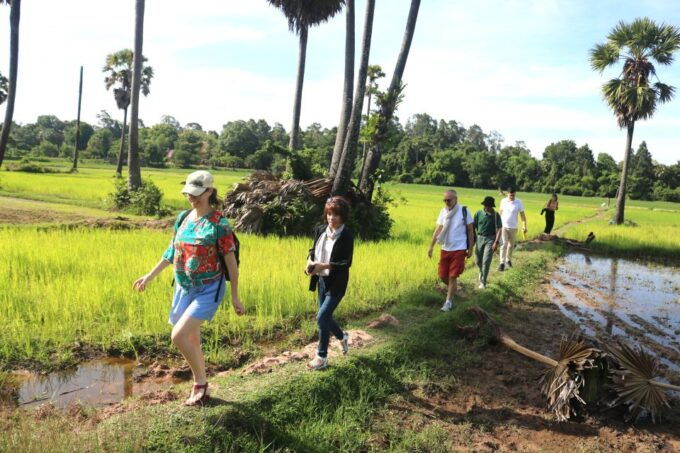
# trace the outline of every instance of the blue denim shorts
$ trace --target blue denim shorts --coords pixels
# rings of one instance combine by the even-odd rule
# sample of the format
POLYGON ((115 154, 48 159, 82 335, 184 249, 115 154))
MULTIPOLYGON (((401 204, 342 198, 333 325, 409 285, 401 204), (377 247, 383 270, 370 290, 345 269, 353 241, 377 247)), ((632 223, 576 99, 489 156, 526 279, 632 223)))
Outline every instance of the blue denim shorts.
POLYGON ((177 323, 183 315, 187 314, 192 317, 197 319, 210 321, 213 318, 224 297, 227 285, 227 282, 223 279, 216 279, 211 283, 188 289, 183 288, 177 284, 175 290, 173 301, 168 322, 173 325, 177 323), (219 293, 216 300, 216 294, 219 288, 219 293))

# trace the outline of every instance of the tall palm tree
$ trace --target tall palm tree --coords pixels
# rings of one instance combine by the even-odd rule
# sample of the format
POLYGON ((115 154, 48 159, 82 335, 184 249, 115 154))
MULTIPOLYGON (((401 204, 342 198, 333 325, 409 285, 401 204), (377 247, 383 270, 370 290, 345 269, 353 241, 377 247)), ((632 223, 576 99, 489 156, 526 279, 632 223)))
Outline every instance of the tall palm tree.
POLYGON ((364 97, 366 89, 366 83, 371 44, 373 20, 375 5, 375 0, 367 0, 361 61, 357 80, 356 93, 352 110, 351 118, 344 142, 343 149, 337 173, 335 177, 332 189, 333 194, 345 195, 350 186, 351 176, 354 166, 356 158, 356 152, 361 122, 361 117, 364 97))
MULTIPOLYGON (((117 107, 124 111, 123 127, 121 132, 121 136, 116 173, 121 177, 124 159, 125 141, 128 108, 130 104, 130 96, 132 81, 133 52, 129 49, 124 49, 115 53, 107 55, 103 72, 107 73, 105 80, 105 85, 107 90, 114 86, 113 92, 117 107)), ((153 69, 149 66, 145 66, 142 71, 141 90, 145 96, 149 94, 149 87, 153 74, 153 69)), ((142 61, 147 62, 146 57, 142 61)))
POLYGON ((0 134, 0 165, 2 165, 12 123, 15 102, 18 67, 19 32, 21 0, 0 0, 1 4, 10 4, 11 8, 10 13, 10 52, 9 75, 9 86, 7 92, 7 102, 4 120, 2 130, 0 134))
POLYGON ((619 22, 609 34, 604 44, 598 44, 591 50, 590 61, 592 68, 601 73, 607 68, 623 60, 623 67, 619 77, 610 80, 602 86, 604 100, 614 112, 620 128, 627 127, 627 138, 614 221, 617 225, 623 223, 628 169, 630 161, 633 134, 636 121, 651 118, 656 111, 657 105, 667 102, 673 98, 674 88, 659 81, 653 62, 664 65, 672 64, 674 52, 680 48, 680 33, 677 27, 664 24, 659 25, 647 18, 639 18, 631 23, 619 22), (657 82, 652 82, 652 78, 656 78, 657 82))
POLYGON ((375 142, 368 150, 363 168, 361 174, 359 186, 361 191, 371 200, 374 184, 373 177, 379 165, 386 136, 388 131, 388 127, 400 98, 400 95, 403 87, 402 78, 414 33, 420 4, 420 0, 412 0, 403 39, 402 44, 388 91, 385 97, 385 102, 381 103, 376 133, 375 142))
POLYGON ((136 191, 141 185, 141 169, 139 160, 138 143, 138 127, 139 97, 143 76, 142 68, 144 59, 142 51, 143 49, 143 28, 144 20, 145 0, 136 0, 135 17, 135 40, 133 60, 131 92, 131 111, 129 141, 128 160, 128 187, 130 191, 136 191))
POLYGON ((327 21, 341 10, 345 0, 266 0, 272 5, 280 9, 288 20, 289 28, 299 35, 299 56, 292 125, 290 135, 289 149, 294 150, 299 149, 300 135, 299 121, 300 117, 302 92, 304 77, 308 28, 327 21))
POLYGON ((343 94, 340 118, 336 134, 336 138, 329 171, 329 175, 332 179, 337 171, 341 157, 348 125, 350 119, 353 100, 354 55, 355 53, 355 25, 354 0, 346 0, 346 9, 345 63, 343 87, 343 94))

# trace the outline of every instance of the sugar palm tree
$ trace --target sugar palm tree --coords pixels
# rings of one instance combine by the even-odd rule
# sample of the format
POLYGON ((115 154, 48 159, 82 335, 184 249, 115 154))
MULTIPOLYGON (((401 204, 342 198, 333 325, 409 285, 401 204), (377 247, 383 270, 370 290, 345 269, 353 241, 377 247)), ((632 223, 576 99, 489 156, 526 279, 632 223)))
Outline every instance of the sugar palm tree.
POLYGON ((138 128, 139 96, 144 76, 142 68, 144 64, 143 49, 143 28, 144 20, 145 0, 136 0, 135 13, 135 40, 132 71, 132 78, 130 98, 131 106, 131 112, 128 157, 128 187, 130 191, 135 191, 142 185, 141 174, 141 168, 139 160, 138 143, 138 128))
POLYGON ((299 56, 292 125, 290 135, 289 149, 294 150, 299 149, 299 143, 300 129, 299 125, 301 106, 301 101, 304 78, 307 40, 309 27, 314 26, 327 21, 340 11, 345 1, 341 0, 266 0, 272 5, 280 9, 288 21, 289 29, 299 35, 299 56))
POLYGON ((357 146, 361 122, 361 116, 365 92, 371 43, 374 12, 375 6, 375 0, 367 0, 363 40, 362 41, 362 53, 358 76, 355 96, 350 119, 337 172, 335 176, 332 190, 332 194, 345 195, 350 186, 352 171, 355 163, 357 146))
POLYGON ((17 78, 18 71, 20 10, 21 0, 0 0, 0 4, 9 4, 11 8, 10 11, 10 51, 9 74, 9 85, 7 89, 7 101, 5 115, 2 130, 0 134, 0 165, 2 165, 12 123, 15 102, 17 78))
POLYGON ((593 69, 600 72, 623 61, 623 68, 618 77, 610 80, 602 86, 603 97, 616 116, 620 128, 627 128, 627 138, 614 221, 617 225, 623 223, 628 169, 630 161, 633 134, 636 121, 651 118, 655 112, 658 105, 667 102, 673 98, 674 88, 659 81, 653 61, 664 66, 672 63, 674 52, 680 48, 680 33, 677 27, 664 24, 659 25, 647 18, 639 18, 631 23, 619 22, 608 35, 605 43, 596 45, 590 52, 590 62, 593 69))
MULTIPOLYGON (((126 125, 128 108, 130 104, 130 97, 132 82, 133 51, 129 49, 124 49, 114 53, 107 55, 103 72, 107 73, 105 80, 105 85, 107 90, 114 87, 113 92, 115 101, 118 108, 124 111, 124 117, 116 172, 119 176, 122 175, 122 169, 124 158, 126 125)), ((149 94, 149 88, 151 80, 153 76, 153 69, 149 66, 145 66, 142 71, 141 91, 145 96, 149 94)), ((146 57, 142 61, 147 62, 146 57)))
POLYGON ((345 0, 346 6, 345 10, 346 18, 345 57, 345 62, 343 86, 343 93, 340 118, 336 134, 336 138, 333 151, 329 173, 329 177, 333 178, 337 171, 342 153, 345 138, 351 114, 353 99, 354 56, 355 52, 355 25, 354 0, 345 0))
POLYGON ((375 143, 369 149, 366 155, 365 162, 361 172, 359 187, 369 200, 373 197, 374 177, 380 162, 383 147, 388 131, 388 127, 400 98, 403 87, 402 79, 414 34, 420 4, 420 0, 411 0, 411 3, 401 47, 392 77, 390 85, 380 109, 380 115, 376 132, 375 143))

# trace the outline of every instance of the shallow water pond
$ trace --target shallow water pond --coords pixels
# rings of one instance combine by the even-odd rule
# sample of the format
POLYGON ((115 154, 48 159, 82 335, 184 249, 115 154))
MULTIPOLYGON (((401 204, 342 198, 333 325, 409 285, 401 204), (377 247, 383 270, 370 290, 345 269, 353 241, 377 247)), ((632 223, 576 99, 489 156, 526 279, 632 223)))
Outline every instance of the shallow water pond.
POLYGON ((64 408, 76 402, 89 406, 103 406, 119 402, 134 395, 138 395, 168 387, 170 384, 180 382, 180 379, 170 378, 148 378, 141 380, 134 379, 136 362, 131 360, 114 358, 108 358, 82 363, 73 369, 51 373, 47 375, 25 374, 19 375, 19 387, 7 404, 23 407, 35 407, 49 402, 60 408, 64 408))
POLYGON ((552 276, 551 283, 553 300, 564 314, 578 324, 585 334, 605 340, 620 340, 637 345, 658 357, 665 376, 677 381, 680 376, 680 272, 678 268, 616 258, 590 256, 579 253, 572 253, 567 255, 552 276))

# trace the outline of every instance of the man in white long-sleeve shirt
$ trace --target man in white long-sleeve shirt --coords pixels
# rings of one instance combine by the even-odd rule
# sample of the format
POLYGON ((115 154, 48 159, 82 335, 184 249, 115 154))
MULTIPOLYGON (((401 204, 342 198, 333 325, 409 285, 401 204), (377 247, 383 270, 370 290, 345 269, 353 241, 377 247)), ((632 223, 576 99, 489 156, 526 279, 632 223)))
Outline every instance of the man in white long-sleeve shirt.
POLYGON ((518 214, 521 218, 523 223, 523 231, 527 233, 527 223, 523 203, 520 199, 516 198, 516 193, 513 187, 507 189, 507 197, 502 199, 499 211, 503 225, 502 232, 502 242, 500 254, 500 260, 499 271, 504 271, 506 267, 512 267, 512 254, 518 229, 518 214))

